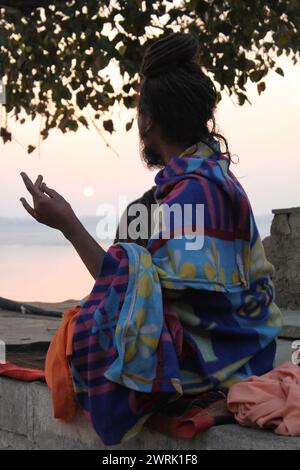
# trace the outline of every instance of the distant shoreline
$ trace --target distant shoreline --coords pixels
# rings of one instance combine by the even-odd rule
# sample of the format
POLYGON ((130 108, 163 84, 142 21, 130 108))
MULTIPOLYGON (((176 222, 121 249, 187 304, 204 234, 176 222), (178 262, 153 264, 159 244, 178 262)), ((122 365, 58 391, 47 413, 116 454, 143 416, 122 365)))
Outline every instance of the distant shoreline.
MULTIPOLYGON (((36 222, 28 218, 12 217, 0 217, 0 247, 4 245, 11 246, 11 245, 26 246, 69 246, 67 241, 58 230, 53 230, 36 222)), ((270 228, 273 216, 273 213, 268 214, 256 215, 255 218, 262 240, 263 239, 270 234, 270 228)), ((104 243, 96 237, 96 231, 97 225, 100 219, 99 216, 85 216, 80 218, 83 224, 92 236, 96 238, 98 242, 108 246, 114 242, 107 240, 104 243)))

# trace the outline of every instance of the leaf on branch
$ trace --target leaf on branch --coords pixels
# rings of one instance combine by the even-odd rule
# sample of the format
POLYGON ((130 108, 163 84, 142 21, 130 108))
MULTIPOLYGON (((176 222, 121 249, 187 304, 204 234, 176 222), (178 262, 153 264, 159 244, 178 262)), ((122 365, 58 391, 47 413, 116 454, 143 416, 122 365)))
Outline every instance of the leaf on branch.
POLYGON ((36 146, 28 145, 27 149, 27 153, 30 154, 36 149, 36 146))
POLYGON ((111 120, 107 120, 103 122, 103 126, 105 130, 112 134, 114 130, 114 128, 113 121, 111 120))
POLYGON ((78 121, 82 124, 87 128, 89 127, 88 124, 88 123, 85 117, 84 116, 80 116, 78 119, 78 121))
POLYGON ((237 95, 238 99, 238 103, 240 106, 244 105, 245 101, 246 103, 247 97, 246 95, 242 93, 238 93, 237 95))
POLYGON ((252 71, 249 76, 250 76, 250 80, 255 83, 255 82, 259 82, 265 75, 265 70, 254 70, 256 71, 252 71))
POLYGON ((279 67, 278 66, 275 70, 275 72, 284 77, 284 73, 282 69, 279 67))
POLYGON ((71 100, 72 96, 72 95, 69 89, 65 86, 61 91, 61 98, 67 100, 71 100))
POLYGON ((8 132, 6 128, 2 127, 0 129, 0 135, 3 140, 4 144, 5 143, 12 140, 12 135, 9 131, 8 132))
POLYGON ((81 91, 76 94, 76 103, 78 107, 82 110, 86 105, 86 100, 84 92, 81 91))
POLYGON ((114 93, 114 89, 110 83, 106 83, 103 90, 107 93, 114 93))
POLYGON ((109 54, 103 55, 104 54, 100 55, 101 54, 97 55, 94 61, 92 68, 93 68, 93 72, 96 73, 100 70, 104 69, 109 63, 111 58, 109 54))
POLYGON ((68 129, 75 132, 78 128, 78 123, 74 120, 67 117, 63 119, 58 126, 63 133, 65 133, 67 130, 68 129))
POLYGON ((48 137, 49 133, 48 129, 43 129, 41 132, 41 136, 43 137, 43 141, 44 140, 48 137))
POLYGON ((68 126, 66 126, 70 129, 69 130, 76 132, 78 128, 79 127, 77 122, 75 121, 77 120, 71 120, 71 118, 68 122, 68 126))
POLYGON ((71 86, 74 91, 78 89, 80 87, 81 83, 79 80, 73 79, 71 81, 71 86))
POLYGON ((136 95, 132 95, 125 97, 124 98, 124 104, 126 107, 127 108, 134 108, 136 106, 137 100, 137 95, 135 94, 136 95))
POLYGON ((260 82, 257 86, 258 94, 260 95, 264 90, 265 92, 266 87, 265 82, 260 82))
POLYGON ((123 89, 125 93, 129 93, 131 89, 132 85, 129 83, 123 85, 123 89))
POLYGON ((120 54, 122 56, 124 56, 125 52, 126 54, 127 46, 123 44, 118 48, 119 55, 120 54))
POLYGON ((222 97, 221 93, 220 92, 219 90, 217 93, 217 103, 219 103, 221 101, 222 97))
POLYGON ((132 127, 134 120, 133 118, 132 120, 126 123, 126 131, 129 131, 132 127))

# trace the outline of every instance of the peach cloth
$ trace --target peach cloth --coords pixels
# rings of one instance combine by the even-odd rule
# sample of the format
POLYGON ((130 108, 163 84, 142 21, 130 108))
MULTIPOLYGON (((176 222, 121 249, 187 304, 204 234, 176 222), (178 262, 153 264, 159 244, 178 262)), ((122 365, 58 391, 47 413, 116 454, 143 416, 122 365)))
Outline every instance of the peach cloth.
POLYGON ((257 427, 262 428, 273 428, 277 434, 296 436, 300 436, 300 367, 291 362, 287 362, 260 377, 253 376, 232 386, 229 391, 227 399, 227 404, 228 408, 235 416, 236 421, 243 426, 257 427))
POLYGON ((45 367, 45 375, 46 381, 52 393, 52 397, 54 417, 60 419, 68 421, 74 417, 78 407, 74 392, 71 372, 69 364, 69 358, 72 353, 72 341, 74 329, 79 311, 81 307, 77 306, 73 308, 65 311, 63 317, 62 321, 56 333, 51 342, 47 353, 45 367))

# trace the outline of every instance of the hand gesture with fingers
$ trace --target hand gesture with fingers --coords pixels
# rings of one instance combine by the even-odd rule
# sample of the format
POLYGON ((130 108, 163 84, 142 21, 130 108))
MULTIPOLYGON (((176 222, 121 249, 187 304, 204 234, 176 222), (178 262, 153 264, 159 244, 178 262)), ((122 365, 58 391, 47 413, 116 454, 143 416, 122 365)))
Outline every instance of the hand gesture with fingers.
POLYGON ((50 227, 60 230, 65 234, 71 229, 73 224, 78 220, 69 203, 58 193, 54 190, 47 187, 47 186, 43 181, 43 177, 39 175, 34 184, 27 175, 28 174, 22 172, 21 175, 25 185, 33 200, 33 207, 27 202, 25 198, 20 199, 24 207, 31 216, 39 222, 50 227))
POLYGON ((27 212, 35 219, 39 222, 53 228, 60 230, 64 235, 72 244, 76 250, 92 276, 96 279, 105 256, 105 252, 87 231, 76 216, 68 202, 58 193, 54 190, 49 188, 43 181, 43 177, 39 175, 34 184, 26 174, 22 172, 21 175, 25 185, 33 200, 33 207, 27 202, 25 198, 20 199, 27 212))

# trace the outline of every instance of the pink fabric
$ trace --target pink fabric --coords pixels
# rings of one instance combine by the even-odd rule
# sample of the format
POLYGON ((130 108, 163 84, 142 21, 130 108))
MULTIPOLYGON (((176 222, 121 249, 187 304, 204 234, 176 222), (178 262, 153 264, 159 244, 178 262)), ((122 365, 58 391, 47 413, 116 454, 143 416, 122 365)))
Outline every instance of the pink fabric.
POLYGON ((266 374, 260 377, 254 376, 232 386, 229 391, 227 399, 227 404, 228 408, 235 416, 236 421, 243 426, 257 427, 262 428, 273 428, 277 434, 296 436, 300 436, 300 367, 290 362, 286 362, 277 368, 266 374))

